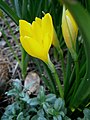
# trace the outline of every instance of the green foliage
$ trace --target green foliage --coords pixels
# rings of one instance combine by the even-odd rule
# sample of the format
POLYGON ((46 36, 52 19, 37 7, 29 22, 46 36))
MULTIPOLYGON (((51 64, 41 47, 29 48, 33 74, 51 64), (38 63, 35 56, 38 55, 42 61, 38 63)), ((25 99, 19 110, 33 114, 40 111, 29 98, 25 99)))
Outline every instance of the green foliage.
POLYGON ((27 91, 26 88, 23 88, 22 85, 21 81, 17 79, 14 81, 13 81, 12 85, 12 89, 5 93, 9 96, 13 97, 14 101, 14 102, 7 106, 3 115, 1 118, 1 120, 11 120, 13 119, 22 120, 20 119, 25 120, 37 120, 35 119, 40 120, 52 120, 50 119, 55 120, 70 120, 66 115, 67 111, 65 107, 65 103, 63 99, 61 98, 56 98, 56 95, 52 94, 45 95, 45 92, 43 87, 41 87, 39 92, 37 96, 37 97, 30 98, 26 91, 27 91))

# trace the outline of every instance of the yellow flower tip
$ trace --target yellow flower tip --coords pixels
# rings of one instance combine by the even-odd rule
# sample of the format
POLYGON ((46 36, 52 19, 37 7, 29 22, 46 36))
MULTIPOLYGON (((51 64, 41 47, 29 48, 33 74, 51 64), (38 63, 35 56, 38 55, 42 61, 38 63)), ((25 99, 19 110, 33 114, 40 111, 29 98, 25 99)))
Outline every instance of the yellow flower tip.
POLYGON ((29 36, 30 38, 31 34, 31 24, 24 20, 19 20, 19 26, 20 32, 20 36, 29 36))
POLYGON ((74 28, 76 36, 77 36, 78 32, 78 27, 73 17, 70 13, 68 9, 66 11, 66 17, 67 15, 70 19, 74 28))
MULTIPOLYGON (((53 25, 53 29, 52 34, 53 32, 52 39, 52 45, 57 48, 61 47, 59 46, 59 42, 55 29, 53 25)), ((49 19, 51 24, 53 24, 51 15, 48 13, 46 15, 45 13, 44 19, 47 18, 45 19, 49 19)))
POLYGON ((33 23, 31 24, 24 20, 20 20, 19 22, 20 30, 20 41, 23 47, 26 51, 28 54, 32 56, 40 59, 44 61, 45 62, 49 61, 48 60, 48 53, 52 43, 53 31, 52 17, 51 16, 48 12, 46 15, 45 13, 45 16, 41 19, 37 17, 36 16, 35 21, 31 22, 33 23))
POLYGON ((42 21, 40 18, 36 17, 35 20, 40 26, 42 21))
POLYGON ((65 42, 71 53, 72 50, 75 50, 76 46, 76 40, 78 32, 78 28, 76 23, 74 19, 69 11, 70 10, 65 10, 65 5, 63 8, 62 24, 62 31, 65 42))

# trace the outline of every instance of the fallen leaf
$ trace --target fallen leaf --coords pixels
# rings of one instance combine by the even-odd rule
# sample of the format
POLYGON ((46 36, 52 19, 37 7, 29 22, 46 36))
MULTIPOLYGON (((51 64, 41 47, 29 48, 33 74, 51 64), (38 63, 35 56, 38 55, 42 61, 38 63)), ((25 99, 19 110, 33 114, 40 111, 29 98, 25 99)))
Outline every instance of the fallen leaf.
POLYGON ((40 78, 38 74, 34 72, 29 72, 27 76, 26 77, 24 84, 24 87, 29 90, 27 91, 29 95, 32 93, 36 93, 37 94, 39 90, 40 84, 40 78))

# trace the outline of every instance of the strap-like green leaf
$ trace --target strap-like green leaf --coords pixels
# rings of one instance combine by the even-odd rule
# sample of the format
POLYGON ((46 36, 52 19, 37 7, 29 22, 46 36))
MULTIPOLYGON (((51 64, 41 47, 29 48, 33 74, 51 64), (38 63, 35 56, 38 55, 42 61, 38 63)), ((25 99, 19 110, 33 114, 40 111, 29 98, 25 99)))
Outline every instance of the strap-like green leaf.
POLYGON ((0 8, 13 19, 13 20, 18 26, 19 20, 19 18, 16 14, 4 1, 0 0, 0 8))

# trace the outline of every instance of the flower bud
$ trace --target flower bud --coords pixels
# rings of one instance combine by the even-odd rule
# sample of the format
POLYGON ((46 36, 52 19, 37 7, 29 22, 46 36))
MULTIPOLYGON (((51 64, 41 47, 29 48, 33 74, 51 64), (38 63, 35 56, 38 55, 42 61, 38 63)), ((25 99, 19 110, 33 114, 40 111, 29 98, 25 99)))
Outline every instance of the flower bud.
POLYGON ((78 32, 78 28, 76 23, 74 19, 69 11, 70 10, 65 10, 65 5, 63 8, 62 22, 62 31, 65 42, 68 48, 72 55, 75 53, 76 49, 76 40, 78 32))

